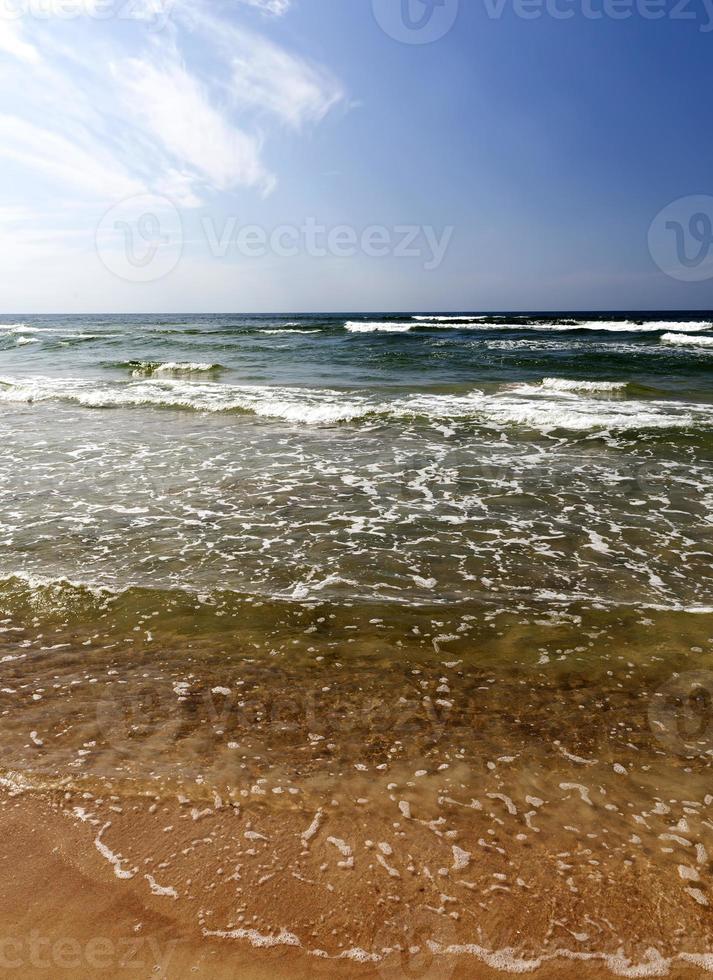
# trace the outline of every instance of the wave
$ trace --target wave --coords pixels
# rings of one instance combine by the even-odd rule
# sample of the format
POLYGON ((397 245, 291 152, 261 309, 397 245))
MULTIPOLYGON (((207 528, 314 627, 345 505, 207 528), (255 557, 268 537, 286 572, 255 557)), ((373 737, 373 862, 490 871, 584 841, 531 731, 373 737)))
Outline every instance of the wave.
POLYGON ((674 333, 667 333, 662 335, 661 340, 664 342, 679 345, 691 345, 703 347, 713 347, 713 336, 704 336, 674 333))
POLYGON ((433 317, 420 316, 412 318, 416 321, 413 325, 418 328, 462 330, 515 330, 535 333, 539 331, 570 333, 580 331, 622 333, 656 333, 665 331, 676 332, 701 332, 710 331, 713 326, 710 321, 663 321, 595 320, 591 321, 567 319, 555 319, 549 320, 520 317, 483 316, 479 317, 433 317))
POLYGON ((36 337, 28 336, 19 336, 16 342, 17 346, 29 345, 30 344, 39 343, 40 339, 36 337))
POLYGON ((412 324, 407 324, 392 322, 361 322, 347 321, 344 326, 347 331, 354 333, 368 333, 375 332, 398 333, 406 333, 411 330, 412 324))
POLYGON ((462 396, 410 396, 395 409, 399 416, 419 414, 431 418, 441 418, 452 423, 470 419, 488 426, 529 428, 545 434, 561 431, 580 433, 640 432, 650 430, 684 430, 703 425, 713 426, 713 414, 708 407, 695 404, 632 400, 614 402, 578 394, 570 389, 560 390, 524 383, 495 394, 475 392, 462 396))
POLYGON ((307 334, 315 334, 323 332, 318 329, 302 329, 280 328, 276 328, 274 329, 263 329, 259 331, 262 334, 278 335, 307 334))
POLYGON ((162 362, 140 361, 131 361, 119 366, 130 368, 132 377, 144 377, 158 375, 195 374, 199 373, 214 372, 222 369, 222 365, 215 363, 189 362, 162 362))
POLYGON ((31 403, 62 401, 90 408, 155 407, 204 411, 217 413, 242 412, 293 422, 312 424, 341 422, 369 415, 375 408, 365 397, 352 396, 348 399, 340 392, 327 389, 284 388, 275 386, 239 386, 220 383, 176 380, 152 380, 125 382, 100 382, 84 380, 38 377, 24 379, 0 378, 0 402, 31 403))
POLYGON ((599 392, 605 393, 624 392, 629 384, 625 382, 589 381, 581 380, 572 380, 560 378, 544 378, 541 383, 542 388, 554 391, 567 392, 588 392, 592 393, 599 392))
POLYGON ((416 321, 441 322, 467 322, 486 321, 492 318, 485 316, 434 316, 418 315, 411 318, 416 321))
POLYGON ((537 324, 537 329, 548 330, 582 330, 616 332, 641 332, 645 333, 667 331, 699 331, 710 330, 712 325, 709 321, 692 321, 688 322, 666 321, 573 321, 568 324, 559 324, 555 322, 537 324))
POLYGON ((40 377, 17 379, 0 377, 0 402, 29 403, 61 401, 89 408, 155 407, 220 413, 241 412, 292 423, 329 424, 379 418, 395 421, 421 419, 433 423, 473 423, 491 427, 525 427, 545 433, 561 430, 576 432, 633 432, 713 426, 713 415, 709 406, 678 402, 634 399, 610 401, 591 396, 610 389, 595 381, 596 390, 571 388, 584 383, 545 378, 546 383, 513 385, 491 394, 476 389, 464 394, 416 394, 384 400, 356 392, 273 386, 241 386, 205 381, 157 379, 106 382, 40 377))

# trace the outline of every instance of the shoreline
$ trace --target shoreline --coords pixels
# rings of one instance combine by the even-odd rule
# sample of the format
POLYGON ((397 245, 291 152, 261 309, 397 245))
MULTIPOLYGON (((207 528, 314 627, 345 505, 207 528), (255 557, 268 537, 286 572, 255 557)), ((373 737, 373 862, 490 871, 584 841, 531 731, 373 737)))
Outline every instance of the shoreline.
MULTIPOLYGON (((686 915, 687 940, 681 937, 681 950, 658 958, 641 945, 639 955, 593 950, 569 929, 548 933, 549 948, 537 954, 524 952, 547 919, 541 900, 519 902, 522 950, 487 950, 479 939, 478 913, 503 935, 513 933, 513 908, 485 915, 470 888, 454 919, 425 902, 420 906, 411 903, 421 884, 414 890, 394 868, 397 858, 378 848, 355 848, 356 862, 337 833, 354 836, 353 818, 327 814, 307 825, 300 811, 268 814, 263 807, 249 810, 219 802, 200 810, 189 802, 150 797, 98 799, 89 793, 36 792, 4 787, 0 793, 0 847, 8 867, 21 854, 21 873, 0 886, 1 960, 5 975, 75 977, 137 975, 176 977, 246 978, 331 976, 338 960, 340 976, 349 978, 454 977, 502 978, 523 975, 554 977, 612 977, 665 976, 685 980, 713 971, 713 954, 697 955, 692 930, 697 919, 698 949, 703 948, 710 914, 686 915), (371 944, 394 949, 393 933, 380 932, 374 911, 365 901, 365 886, 377 882, 375 895, 403 900, 396 918, 413 952, 375 957, 371 944), (248 913, 256 909, 262 921, 235 915, 236 898, 227 896, 224 885, 229 867, 243 884, 248 913), (288 870, 298 858, 313 877, 303 887, 288 870), (311 946, 295 920, 307 917, 317 924, 311 946), (262 860, 277 868, 278 882, 270 893, 263 869, 262 860), (201 850, 200 860, 192 865, 187 850, 201 850), (241 852, 242 865, 234 865, 228 851, 241 852), (312 890, 320 878, 326 889, 320 897, 312 890), (457 956, 441 950, 456 947, 457 956)), ((609 914, 638 922, 645 881, 632 875, 616 888, 624 903, 609 914)), ((446 843, 421 827, 422 861, 431 861, 446 843)), ((436 889, 457 890, 451 867, 447 882, 436 889)), ((666 896, 657 895, 650 908, 655 910, 666 896)), ((367 823, 376 830, 378 821, 370 816, 367 823)))
MULTIPOLYGON (((404 610, 401 615, 326 606, 276 616, 269 607, 203 621, 193 635, 182 633, 194 612, 152 617, 150 640, 136 637, 132 607, 104 609, 100 636, 93 606, 60 625, 31 622, 29 609, 4 645, 2 769, 0 773, 0 840, 9 869, 21 854, 20 874, 0 887, 0 932, 28 967, 31 937, 80 942, 82 957, 92 940, 105 939, 112 957, 104 973, 119 976, 119 944, 133 938, 159 959, 172 942, 168 977, 334 976, 394 978, 559 976, 691 977, 712 971, 710 881, 713 829, 708 716, 698 698, 708 683, 710 616, 585 610, 554 620, 522 614, 491 620, 464 611, 404 610)), ((63 968, 66 976, 95 976, 81 964, 63 968)))

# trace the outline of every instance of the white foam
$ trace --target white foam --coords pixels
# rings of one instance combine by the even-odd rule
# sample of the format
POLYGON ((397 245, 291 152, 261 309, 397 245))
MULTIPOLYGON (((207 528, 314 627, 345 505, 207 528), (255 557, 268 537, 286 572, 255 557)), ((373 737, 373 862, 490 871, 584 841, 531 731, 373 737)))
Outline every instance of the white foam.
POLYGON ((324 816, 324 811, 320 808, 315 815, 309 827, 301 834, 301 838, 304 845, 307 845, 310 840, 315 836, 319 829, 324 816))
POLYGON ((375 406, 367 398, 325 389, 311 389, 247 386, 177 380, 152 380, 129 382, 100 382, 89 380, 37 377, 22 379, 0 377, 0 402, 28 403, 61 400, 92 408, 133 407, 149 406, 192 409, 211 412, 246 411, 257 415, 310 424, 335 423, 362 417, 373 411, 375 406))
POLYGON ((689 428, 695 425, 710 425, 713 421, 709 407, 695 404, 647 400, 605 401, 568 391, 559 391, 532 385, 519 385, 494 394, 474 391, 466 395, 414 395, 392 406, 391 410, 396 416, 422 415, 433 419, 444 418, 452 422, 469 419, 499 426, 525 426, 545 433, 557 430, 577 432, 617 432, 689 428))
POLYGON ((167 362, 158 364, 154 364, 150 362, 142 362, 132 370, 132 377, 141 377, 147 374, 156 375, 188 374, 197 373, 210 372, 218 369, 220 365, 200 362, 167 362))
POLYGON ((472 322, 483 321, 489 318, 486 316, 465 316, 461 315, 457 316, 434 316, 418 315, 411 318, 417 321, 448 322, 472 322))
POLYGON ((203 936, 230 939, 246 939, 255 947, 264 948, 283 946, 301 947, 301 943, 297 936, 283 929, 276 935, 265 935, 254 929, 241 928, 232 930, 210 930, 203 928, 203 936))
POLYGON ((10 796, 15 796, 20 795, 34 788, 32 783, 25 778, 21 773, 15 772, 8 772, 0 778, 0 785, 8 790, 10 796))
POLYGON ((541 388, 555 391, 572 392, 599 392, 608 393, 620 391, 625 391, 628 382, 587 381, 583 380, 573 380, 561 378, 544 378, 541 384, 541 388))
POLYGON ((274 329, 264 329, 259 332, 263 334, 278 335, 286 335, 299 334, 304 335, 321 333, 321 330, 317 329, 295 329, 278 328, 274 329))
POLYGON ((21 403, 64 401, 91 408, 134 407, 150 406, 213 412, 240 411, 289 422, 320 425, 360 420, 381 415, 400 420, 422 417, 434 423, 439 421, 479 423, 488 427, 523 426, 546 433, 556 430, 579 432, 616 432, 709 427, 713 421, 709 406, 675 401, 629 399, 608 401, 595 397, 598 392, 584 392, 532 384, 511 385, 491 394, 476 390, 460 395, 415 394, 386 401, 357 392, 271 386, 244 386, 178 379, 148 379, 141 381, 99 381, 34 376, 29 378, 0 377, 0 402, 21 403))
POLYGON ((392 322, 358 322, 348 321, 344 324, 346 330, 353 333, 370 333, 374 332, 397 333, 408 333, 411 329, 412 325, 392 322))
POLYGON ((178 894, 174 887, 168 886, 165 887, 158 884, 152 875, 146 873, 145 877, 149 884, 152 894, 161 897, 170 897, 177 901, 178 898, 178 894))
POLYGON ((543 330, 566 331, 575 329, 612 332, 639 332, 643 333, 665 331, 699 331, 710 330, 712 325, 710 321, 691 321, 687 322, 669 321, 648 321, 639 323, 632 321, 574 321, 569 324, 544 323, 533 325, 536 329, 543 330))
POLYGON ((687 346, 692 345, 702 347, 713 347, 713 336, 705 336, 671 333, 666 333, 662 335, 661 340, 666 343, 687 346))
POLYGON ((110 850, 103 842, 101 838, 104 832, 111 826, 111 822, 107 822, 100 830, 95 839, 95 847, 99 852, 113 867, 114 873, 118 879, 130 879, 134 877, 136 873, 136 869, 128 871, 122 868, 124 861, 121 857, 110 850))

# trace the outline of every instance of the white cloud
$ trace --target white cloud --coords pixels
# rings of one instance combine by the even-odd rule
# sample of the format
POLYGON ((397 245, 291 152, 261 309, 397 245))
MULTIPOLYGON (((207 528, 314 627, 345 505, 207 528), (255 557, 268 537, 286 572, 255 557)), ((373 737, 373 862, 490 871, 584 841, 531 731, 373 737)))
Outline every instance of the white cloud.
POLYGON ((141 182, 131 178, 109 158, 101 148, 93 144, 87 150, 71 139, 13 116, 0 114, 0 155, 31 167, 57 182, 101 199, 108 197, 118 198, 138 193, 142 190, 141 182))
POLYGON ((119 66, 116 74, 129 98, 128 104, 132 114, 163 146, 176 161, 192 168, 218 190, 226 190, 238 185, 268 190, 274 180, 261 162, 261 140, 231 124, 219 108, 211 104, 206 89, 179 64, 171 64, 158 67, 150 61, 131 59, 119 66))
POLYGON ((295 128, 320 121, 344 96, 342 86, 331 73, 273 43, 262 35, 216 17, 198 2, 187 3, 183 0, 178 0, 174 10, 175 17, 183 21, 189 30, 200 33, 207 41, 213 51, 220 54, 229 69, 229 77, 225 83, 233 106, 238 109, 254 111, 262 115, 270 115, 295 128))
POLYGON ((261 39, 243 37, 235 44, 231 67, 231 95, 235 105, 273 114, 288 125, 298 128, 306 123, 319 122, 342 97, 342 92, 336 81, 324 72, 270 43, 261 39))
POLYGON ((39 53, 35 47, 23 39, 21 35, 22 27, 18 21, 0 20, 0 50, 31 64, 37 64, 40 60, 39 53))
POLYGON ((274 16, 282 16, 287 12, 291 5, 291 0, 242 0, 250 6, 258 8, 263 11, 274 16))
MULTIPOLYGON (((289 0, 247 0, 227 6, 220 18, 199 0, 160 0, 131 0, 131 9, 149 18, 98 19, 91 16, 92 0, 74 0, 78 17, 61 16, 68 0, 41 0, 46 15, 15 21, 0 20, 0 242, 0 263, 7 273, 0 285, 0 306, 76 307, 77 300, 94 307, 136 302, 134 291, 113 295, 118 283, 101 269, 95 253, 95 233, 103 215, 120 202, 144 195, 162 196, 183 210, 198 208, 206 199, 220 213, 218 195, 244 188, 266 195, 276 181, 270 159, 271 141, 290 139, 305 126, 317 124, 342 97, 342 87, 328 71, 237 22, 241 16, 268 29, 271 19, 287 12, 289 0), (267 17, 252 17, 247 4, 267 17), (160 24, 161 11, 170 18, 160 24)), ((229 292, 234 272, 225 268, 215 275, 229 292)), ((190 291, 198 288, 190 276, 172 283, 190 291)), ((146 287, 146 309, 153 293, 146 287)))

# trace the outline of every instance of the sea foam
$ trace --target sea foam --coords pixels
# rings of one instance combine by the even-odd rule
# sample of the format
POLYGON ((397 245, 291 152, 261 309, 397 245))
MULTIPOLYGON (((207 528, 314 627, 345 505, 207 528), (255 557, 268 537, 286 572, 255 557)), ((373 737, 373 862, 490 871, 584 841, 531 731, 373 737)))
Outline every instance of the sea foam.
POLYGON ((691 335, 683 333, 666 333, 661 336, 661 341, 672 344, 686 346, 713 347, 713 336, 699 335, 691 335))
POLYGON ((367 322, 347 321, 344 328, 351 333, 371 333, 375 332, 394 333, 406 333, 411 330, 412 324, 407 324, 392 322, 367 322))

